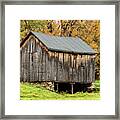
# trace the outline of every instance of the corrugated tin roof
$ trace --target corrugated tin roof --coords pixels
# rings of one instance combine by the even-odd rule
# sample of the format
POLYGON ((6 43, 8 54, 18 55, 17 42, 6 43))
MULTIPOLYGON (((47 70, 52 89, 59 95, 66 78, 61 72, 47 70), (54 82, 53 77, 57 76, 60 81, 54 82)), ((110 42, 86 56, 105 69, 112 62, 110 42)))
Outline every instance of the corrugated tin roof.
POLYGON ((86 43, 84 41, 77 37, 78 38, 74 37, 65 37, 55 36, 49 35, 39 32, 32 32, 32 34, 34 34, 45 46, 46 44, 46 47, 50 50, 54 51, 67 52, 74 53, 89 54, 95 54, 95 51, 86 43))

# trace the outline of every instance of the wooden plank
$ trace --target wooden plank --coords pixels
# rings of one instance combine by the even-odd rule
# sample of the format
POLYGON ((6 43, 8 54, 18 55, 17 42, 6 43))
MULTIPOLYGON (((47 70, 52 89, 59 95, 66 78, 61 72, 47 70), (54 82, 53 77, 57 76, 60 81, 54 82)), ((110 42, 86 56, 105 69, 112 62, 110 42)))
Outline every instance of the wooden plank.
POLYGON ((71 59, 72 55, 70 53, 70 67, 72 67, 72 57, 71 59))
POLYGON ((24 50, 24 80, 26 83, 26 69, 25 71, 26 66, 25 61, 26 55, 24 50))
POLYGON ((78 80, 77 67, 77 55, 75 55, 75 79, 76 83, 78 80))
POLYGON ((37 50, 36 39, 35 40, 35 52, 37 52, 37 50))
POLYGON ((49 67, 48 62, 48 53, 46 51, 46 80, 50 79, 48 78, 48 74, 49 70, 48 67, 49 67))
POLYGON ((94 69, 93 72, 94 70, 93 76, 94 74, 93 79, 93 83, 95 80, 95 59, 94 57, 94 62, 93 67, 94 65, 94 69))
POLYGON ((34 49, 33 45, 34 46, 33 41, 31 41, 31 42, 31 54, 32 52, 31 57, 31 72, 30 70, 31 77, 31 81, 34 81, 34 55, 33 57, 34 53, 33 55, 34 51, 33 47, 34 49))
POLYGON ((24 48, 22 48, 22 66, 23 78, 23 82, 24 80, 24 48))
POLYGON ((26 81, 26 52, 25 54, 25 58, 24 61, 25 59, 24 64, 24 71, 25 75, 24 73, 25 83, 26 81))
POLYGON ((80 82, 80 63, 79 65, 80 61, 80 55, 78 55, 77 58, 77 72, 78 78, 78 82, 80 82))
POLYGON ((50 57, 48 52, 48 80, 50 80, 50 57))
POLYGON ((41 82, 43 78, 42 79, 43 75, 43 51, 42 49, 41 61, 41 82))
POLYGON ((67 54, 67 77, 68 75, 67 80, 68 82, 69 80, 69 54, 67 54))
POLYGON ((33 56, 33 64, 32 71, 31 71, 33 75, 32 74, 33 78, 33 82, 35 79, 35 72, 34 67, 35 69, 35 65, 34 60, 35 62, 34 57, 34 53, 33 56))
POLYGON ((88 84, 88 61, 87 63, 88 59, 87 60, 88 56, 86 54, 86 81, 88 84))
POLYGON ((53 54, 54 59, 53 60, 53 67, 54 79, 56 82, 56 74, 55 61, 55 51, 53 54))
POLYGON ((87 83, 86 75, 87 77, 86 72, 87 74, 86 67, 86 54, 84 57, 84 83, 87 83))
POLYGON ((80 55, 78 53, 77 58, 77 70, 80 65, 80 55))
POLYGON ((57 63, 56 68, 57 68, 56 73, 56 78, 58 82, 58 59, 59 57, 57 52, 56 54, 56 65, 57 63))
POLYGON ((63 54, 63 67, 64 65, 64 52, 63 54))
POLYGON ((68 81, 70 81, 70 54, 68 54, 68 81))
POLYGON ((62 80, 61 79, 61 70, 60 57, 60 53, 58 53, 58 81, 62 80))
POLYGON ((62 54, 58 53, 58 81, 61 81, 61 55, 62 54))
MULTIPOLYGON (((46 74, 47 74, 46 69, 46 51, 45 53, 45 74, 46 74)), ((46 79, 47 81, 47 76, 45 75, 45 81, 46 79)))
POLYGON ((31 81, 34 81, 34 59, 33 54, 31 54, 30 65, 31 63, 30 69, 30 73, 31 81))
POLYGON ((92 68, 92 58, 90 56, 90 82, 92 82, 92 71, 93 73, 92 68))
POLYGON ((29 66, 30 68, 29 63, 29 48, 30 44, 29 42, 28 46, 27 50, 28 49, 26 53, 26 70, 27 82, 31 81, 30 80, 29 73, 29 66))
POLYGON ((38 72, 37 69, 38 71, 37 66, 37 61, 38 57, 37 52, 33 53, 35 54, 35 80, 36 82, 38 78, 37 74, 38 72))
POLYGON ((25 66, 26 74, 26 81, 28 82, 29 81, 28 78, 28 63, 27 65, 28 61, 28 52, 27 54, 28 50, 28 44, 26 47, 26 51, 25 55, 26 55, 25 61, 26 67, 25 66))
POLYGON ((62 69, 62 80, 66 79, 65 78, 64 67, 64 54, 63 52, 63 56, 62 69))
POLYGON ((77 67, 77 54, 75 57, 75 70, 77 67))
POLYGON ((88 59, 88 79, 90 83, 90 59, 88 59))
POLYGON ((52 54, 52 80, 56 79, 54 78, 55 76, 54 70, 55 72, 54 68, 55 70, 54 66, 55 62, 54 64, 55 61, 54 56, 54 51, 52 54))
POLYGON ((28 49, 26 55, 27 53, 27 74, 28 72, 27 77, 28 81, 30 82, 30 56, 31 44, 31 40, 30 40, 28 45, 28 49))
POLYGON ((27 66, 28 70, 28 80, 30 83, 30 51, 28 54, 28 59, 27 63, 28 67, 27 66))
POLYGON ((92 57, 92 72, 93 70, 92 75, 92 82, 95 81, 95 59, 93 55, 92 57))
POLYGON ((27 68, 26 59, 26 49, 24 55, 25 55, 24 60, 24 79, 26 83, 26 66, 27 68))
POLYGON ((38 82, 40 77, 39 74, 39 63, 38 65, 38 82))
POLYGON ((52 59, 53 53, 51 51, 51 58, 50 63, 51 75, 50 79, 52 80, 53 78, 53 64, 52 66, 53 57, 52 59))
POLYGON ((63 81, 67 80, 66 79, 66 54, 64 52, 64 63, 63 68, 64 72, 63 73, 64 76, 63 81))
POLYGON ((79 83, 80 79, 79 81, 80 78, 79 73, 80 73, 79 68, 79 55, 77 55, 77 56, 76 60, 77 58, 76 65, 77 69, 76 67, 77 71, 77 77, 79 83))
POLYGON ((43 62, 42 67, 43 65, 42 70, 42 81, 46 80, 45 79, 45 51, 43 49, 43 62))
POLYGON ((80 81, 82 84, 83 80, 83 73, 82 60, 82 56, 81 54, 81 58, 80 69, 80 81))
POLYGON ((82 66, 81 68, 81 81, 83 84, 84 80, 83 82, 84 78, 84 70, 82 66))
POLYGON ((74 63, 74 59, 72 59, 72 82, 74 78, 73 77, 73 71, 74 63))

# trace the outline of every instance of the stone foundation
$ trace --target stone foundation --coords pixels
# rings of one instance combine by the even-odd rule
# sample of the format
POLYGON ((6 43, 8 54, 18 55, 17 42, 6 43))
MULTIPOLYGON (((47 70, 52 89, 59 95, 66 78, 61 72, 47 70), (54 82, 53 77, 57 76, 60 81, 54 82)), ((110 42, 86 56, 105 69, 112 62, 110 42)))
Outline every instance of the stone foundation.
POLYGON ((54 82, 40 82, 40 84, 43 88, 44 87, 49 90, 54 91, 54 82))

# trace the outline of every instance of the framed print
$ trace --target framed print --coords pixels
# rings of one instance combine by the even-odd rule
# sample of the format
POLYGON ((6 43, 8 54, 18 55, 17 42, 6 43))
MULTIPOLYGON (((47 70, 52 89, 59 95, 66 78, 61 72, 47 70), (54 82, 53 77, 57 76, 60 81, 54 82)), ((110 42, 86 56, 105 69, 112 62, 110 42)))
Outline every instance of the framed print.
POLYGON ((4 119, 71 119, 119 119, 119 42, 119 1, 83 1, 79 0, 80 1, 8 1, 1 2, 1 67, 1 118, 4 119))

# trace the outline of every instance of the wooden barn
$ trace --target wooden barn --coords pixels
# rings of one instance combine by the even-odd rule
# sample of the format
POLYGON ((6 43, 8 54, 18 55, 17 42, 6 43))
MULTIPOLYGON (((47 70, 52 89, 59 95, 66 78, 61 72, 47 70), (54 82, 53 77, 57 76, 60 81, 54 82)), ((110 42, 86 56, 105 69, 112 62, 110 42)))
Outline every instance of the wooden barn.
POLYGON ((75 88, 76 89, 80 89, 80 85, 86 86, 90 86, 93 81, 94 83, 95 79, 95 51, 87 44, 84 41, 77 37, 64 37, 48 35, 40 32, 30 32, 26 37, 25 39, 21 41, 20 46, 20 81, 27 82, 51 82, 54 86, 54 90, 59 91, 59 89, 67 89, 73 93, 75 88))

